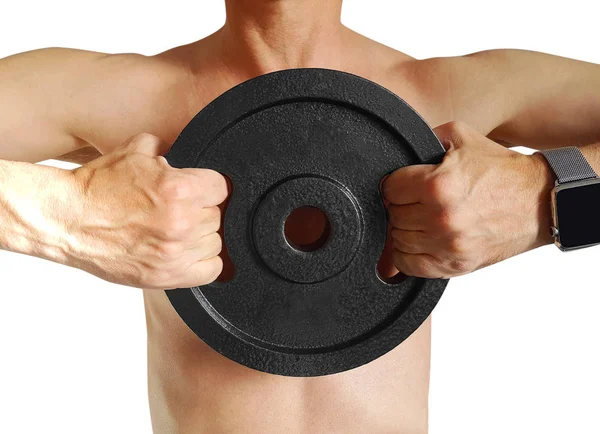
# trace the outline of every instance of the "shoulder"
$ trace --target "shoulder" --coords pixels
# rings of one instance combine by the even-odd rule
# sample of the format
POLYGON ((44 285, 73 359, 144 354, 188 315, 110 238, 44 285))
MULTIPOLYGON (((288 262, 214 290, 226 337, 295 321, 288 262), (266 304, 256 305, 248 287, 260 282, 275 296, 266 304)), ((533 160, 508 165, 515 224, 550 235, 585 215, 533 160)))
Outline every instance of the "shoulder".
POLYGON ((103 153, 107 153, 133 135, 143 132, 151 133, 165 140, 173 139, 174 133, 168 125, 178 125, 189 117, 188 92, 191 81, 189 72, 180 64, 163 55, 150 56, 134 53, 121 53, 95 56, 82 63, 73 74, 69 88, 70 98, 77 103, 72 106, 72 121, 79 136, 103 153))
POLYGON ((84 84, 100 78, 111 79, 118 75, 122 81, 128 77, 132 81, 142 78, 146 81, 159 78, 161 71, 167 73, 168 63, 163 56, 146 56, 135 53, 127 53, 111 54, 93 51, 59 47, 49 47, 23 52, 4 58, 0 64, 0 73, 23 76, 36 77, 49 81, 55 78, 63 77, 69 79, 64 85, 84 84))
POLYGON ((520 50, 501 49, 477 52, 459 56, 429 58, 420 60, 416 59, 397 64, 396 72, 411 83, 420 100, 434 113, 435 126, 450 121, 462 121, 468 123, 486 135, 504 122, 509 113, 516 110, 519 103, 519 96, 525 89, 530 81, 535 79, 535 69, 549 60, 550 56, 535 52, 520 50))
POLYGON ((186 71, 178 64, 173 63, 161 55, 149 56, 136 53, 120 53, 118 54, 105 54, 91 58, 76 71, 78 77, 77 81, 82 85, 79 91, 88 88, 104 89, 105 91, 118 92, 129 90, 129 97, 133 96, 133 91, 138 96, 158 97, 163 93, 169 91, 186 77, 186 71))

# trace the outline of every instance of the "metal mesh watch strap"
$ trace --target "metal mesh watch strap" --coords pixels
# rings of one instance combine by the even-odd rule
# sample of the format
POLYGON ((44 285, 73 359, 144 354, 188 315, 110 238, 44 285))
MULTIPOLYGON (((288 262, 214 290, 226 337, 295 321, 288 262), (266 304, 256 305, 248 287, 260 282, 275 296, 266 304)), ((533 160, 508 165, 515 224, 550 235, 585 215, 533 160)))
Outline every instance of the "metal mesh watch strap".
POLYGON ((539 151, 546 159, 557 177, 557 180, 559 184, 593 178, 597 178, 598 176, 577 147, 572 146, 561 148, 539 151))

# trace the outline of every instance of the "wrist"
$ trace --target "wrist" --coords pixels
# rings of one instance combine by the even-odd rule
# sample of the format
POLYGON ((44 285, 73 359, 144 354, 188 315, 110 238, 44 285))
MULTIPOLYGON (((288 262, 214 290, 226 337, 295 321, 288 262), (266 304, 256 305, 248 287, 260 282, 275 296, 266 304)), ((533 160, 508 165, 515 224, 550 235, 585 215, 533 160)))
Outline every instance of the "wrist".
POLYGON ((69 255, 70 237, 69 230, 77 220, 76 209, 73 202, 76 196, 72 173, 67 170, 29 163, 0 160, 0 220, 2 224, 0 228, 0 247, 7 250, 46 259, 65 264, 69 255))
POLYGON ((597 174, 600 174, 600 143, 595 143, 597 144, 593 144, 579 147, 579 149, 587 161, 597 174))
POLYGON ((554 240, 549 229, 552 225, 552 216, 551 197, 552 191, 555 185, 555 176, 551 168, 544 157, 538 153, 528 156, 531 169, 529 171, 532 183, 532 195, 531 199, 536 206, 535 227, 537 231, 535 245, 532 247, 537 247, 553 243, 554 240))
POLYGON ((553 225, 552 230, 555 244, 563 251, 574 250, 600 244, 600 230, 598 226, 599 211, 598 206, 598 199, 600 195, 600 180, 598 176, 598 162, 592 157, 597 156, 597 145, 589 145, 585 147, 568 146, 546 150, 541 152, 556 178, 556 185, 552 194, 553 225))

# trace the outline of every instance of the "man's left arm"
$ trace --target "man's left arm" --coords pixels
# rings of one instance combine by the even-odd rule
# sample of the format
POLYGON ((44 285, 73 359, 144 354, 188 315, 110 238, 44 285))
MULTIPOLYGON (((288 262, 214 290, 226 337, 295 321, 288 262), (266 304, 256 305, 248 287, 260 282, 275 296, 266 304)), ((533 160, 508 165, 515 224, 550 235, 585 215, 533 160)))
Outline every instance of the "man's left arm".
POLYGON ((395 266, 406 275, 435 278, 446 278, 466 274, 553 241, 548 228, 552 225, 550 199, 555 176, 541 154, 523 155, 498 144, 529 146, 538 150, 573 145, 586 145, 579 148, 596 172, 600 174, 600 66, 539 53, 511 50, 496 50, 448 60, 448 90, 454 119, 463 122, 452 122, 436 127, 435 132, 448 152, 441 164, 411 166, 400 169, 387 178, 383 187, 384 196, 390 202, 389 213, 394 248, 393 257, 395 266))

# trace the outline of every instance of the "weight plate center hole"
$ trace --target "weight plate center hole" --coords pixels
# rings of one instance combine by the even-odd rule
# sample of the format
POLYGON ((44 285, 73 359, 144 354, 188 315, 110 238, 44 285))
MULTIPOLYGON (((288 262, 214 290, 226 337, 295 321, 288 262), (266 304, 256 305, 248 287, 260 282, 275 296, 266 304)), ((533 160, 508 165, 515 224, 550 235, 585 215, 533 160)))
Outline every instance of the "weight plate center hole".
POLYGON ((289 245, 297 250, 307 252, 313 252, 324 246, 328 239, 331 233, 331 225, 329 219, 325 213, 317 207, 309 206, 304 206, 295 209, 290 213, 285 222, 284 229, 284 234, 289 245))

